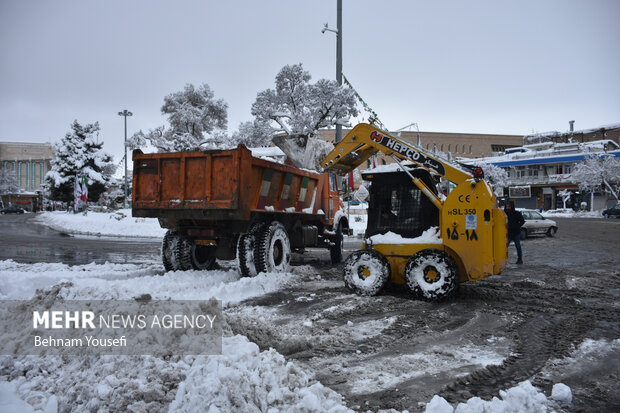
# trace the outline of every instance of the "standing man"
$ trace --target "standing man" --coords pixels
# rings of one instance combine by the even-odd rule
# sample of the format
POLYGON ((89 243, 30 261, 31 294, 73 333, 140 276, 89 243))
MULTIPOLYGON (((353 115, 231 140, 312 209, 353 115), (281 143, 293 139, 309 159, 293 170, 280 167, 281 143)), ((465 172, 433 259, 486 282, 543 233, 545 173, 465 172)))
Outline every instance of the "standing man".
POLYGON ((508 201, 506 205, 504 210, 507 216, 508 220, 508 245, 510 244, 510 240, 514 242, 517 252, 518 258, 515 264, 523 264, 522 257, 522 250, 520 241, 521 235, 521 228, 525 222, 524 218, 520 212, 515 210, 514 201, 508 201))

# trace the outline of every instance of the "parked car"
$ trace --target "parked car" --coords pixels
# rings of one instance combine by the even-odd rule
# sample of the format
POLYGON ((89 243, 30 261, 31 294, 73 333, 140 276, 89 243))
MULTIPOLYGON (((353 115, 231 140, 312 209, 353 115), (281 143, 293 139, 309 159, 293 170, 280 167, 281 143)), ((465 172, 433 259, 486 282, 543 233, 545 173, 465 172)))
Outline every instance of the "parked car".
POLYGON ((0 211, 3 214, 13 214, 11 213, 18 214, 22 214, 25 212, 22 208, 14 206, 10 206, 6 208, 5 208, 0 211))
POLYGON ((620 204, 617 204, 612 207, 607 209, 602 212, 603 216, 607 218, 616 217, 616 218, 620 217, 620 204))
POLYGON ((541 215, 538 211, 526 209, 519 209, 523 216, 525 223, 521 230, 521 238, 524 239, 532 235, 545 235, 552 237, 556 234, 558 227, 556 222, 541 215))

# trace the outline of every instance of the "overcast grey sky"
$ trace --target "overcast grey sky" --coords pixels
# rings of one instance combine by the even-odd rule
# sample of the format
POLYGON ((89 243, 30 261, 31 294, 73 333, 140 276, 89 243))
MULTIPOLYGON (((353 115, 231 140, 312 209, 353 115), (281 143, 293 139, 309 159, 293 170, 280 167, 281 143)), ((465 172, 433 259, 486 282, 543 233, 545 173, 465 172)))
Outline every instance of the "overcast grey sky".
MULTIPOLYGON (((286 64, 302 63, 315 79, 335 77, 335 34, 320 34, 324 22, 336 27, 336 0, 295 1, 277 0, 248 1, 130 0, 82 1, 0 0, 0 140, 46 142, 62 139, 74 118, 83 123, 100 121, 105 149, 118 160, 122 157, 123 119, 116 114, 125 108, 135 113, 128 121, 128 134, 165 124, 160 109, 165 95, 182 89, 186 83, 208 83, 217 96, 229 104, 229 131, 235 131, 241 121, 251 120, 250 108, 259 91, 273 87, 276 73, 286 64)), ((577 130, 620 122, 620 0, 541 0, 365 1, 343 0, 343 72, 388 128, 394 130, 416 121, 426 131, 520 134, 568 129, 568 120, 575 120, 577 130)))

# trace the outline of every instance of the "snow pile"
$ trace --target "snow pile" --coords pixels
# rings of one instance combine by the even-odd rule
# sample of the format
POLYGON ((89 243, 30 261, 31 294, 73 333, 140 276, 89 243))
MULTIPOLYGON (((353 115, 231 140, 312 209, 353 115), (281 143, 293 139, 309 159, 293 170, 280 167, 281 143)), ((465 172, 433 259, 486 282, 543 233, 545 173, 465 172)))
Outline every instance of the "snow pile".
MULTIPOLYGON (((185 412, 275 410, 348 412, 340 395, 318 383, 313 383, 310 377, 274 350, 260 352, 257 346, 241 336, 223 338, 223 354, 216 356, 158 358, 149 356, 55 357, 0 357, 0 411, 164 411, 168 410, 185 412)), ((89 265, 69 267, 63 264, 22 264, 11 261, 0 261, 0 284, 2 299, 127 299, 149 293, 154 299, 206 299, 213 296, 229 306, 245 299, 276 290, 289 283, 296 283, 301 275, 264 273, 252 278, 240 278, 236 271, 203 271, 169 272, 159 276, 158 270, 147 265, 119 264, 89 265)))
POLYGON ((568 209, 560 209, 543 211, 542 215, 547 218, 555 218, 553 217, 562 218, 603 218, 602 211, 576 211, 566 208, 568 209))
POLYGON ((572 403, 572 392, 570 388, 566 385, 562 383, 558 383, 553 385, 552 391, 551 398, 555 400, 560 403, 568 405, 572 403))
POLYGON ((45 212, 37 217, 37 221, 60 231, 65 231, 73 233, 82 234, 112 236, 139 237, 155 237, 160 238, 164 236, 166 230, 160 227, 158 220, 155 218, 131 218, 131 209, 122 209, 113 213, 89 212, 86 214, 76 214, 69 212, 45 212))
MULTIPOLYGON (((7 300, 13 300, 30 299, 37 289, 46 289, 62 283, 69 283, 83 285, 92 285, 96 283, 105 284, 109 287, 115 284, 125 284, 139 291, 145 286, 130 285, 135 282, 142 283, 146 276, 156 273, 151 265, 141 264, 113 264, 107 263, 103 265, 91 264, 72 267, 61 263, 47 263, 25 264, 10 260, 0 261, 0 299, 7 300)), ((89 300, 97 297, 88 296, 89 300)))
POLYGON ((206 300, 213 297, 222 301, 224 306, 236 303, 252 297, 275 291, 290 283, 298 282, 299 276, 291 273, 262 273, 255 277, 241 278, 237 270, 195 271, 173 271, 160 275, 159 267, 145 264, 91 264, 72 267, 58 263, 23 264, 9 260, 0 262, 0 299, 30 299, 37 289, 49 288, 60 283, 66 283, 60 290, 61 298, 73 300, 118 300, 131 299, 146 293, 156 300, 206 300), (12 282, 20 279, 19 283, 12 282))
MULTIPOLYGON (((542 393, 528 381, 523 381, 519 385, 505 391, 500 391, 500 395, 501 399, 494 397, 491 401, 486 401, 478 397, 474 397, 470 399, 465 403, 459 403, 455 410, 446 400, 436 394, 426 406, 425 413, 477 413, 481 412, 496 413, 523 412, 542 413, 547 412, 549 405, 553 403, 542 393)), ((561 385, 567 388, 569 386, 561 385)))
POLYGON ((374 235, 368 238, 368 241, 374 245, 383 244, 396 244, 400 245, 407 244, 442 244, 438 227, 431 227, 423 232, 419 237, 413 238, 404 238, 400 235, 390 231, 385 234, 380 234, 374 235))
POLYGON ((175 412, 284 411, 337 412, 350 412, 342 402, 342 396, 318 383, 311 384, 307 375, 273 349, 261 352, 256 344, 249 342, 245 336, 237 336, 225 338, 222 356, 200 356, 188 371, 186 380, 180 384, 175 398, 168 411, 175 412))

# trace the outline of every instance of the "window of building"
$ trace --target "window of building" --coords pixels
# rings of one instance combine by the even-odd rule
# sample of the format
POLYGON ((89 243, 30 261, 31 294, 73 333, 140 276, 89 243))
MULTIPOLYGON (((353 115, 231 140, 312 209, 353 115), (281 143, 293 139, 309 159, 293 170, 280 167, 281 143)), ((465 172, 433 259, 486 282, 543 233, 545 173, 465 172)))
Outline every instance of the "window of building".
POLYGON ((469 148, 469 154, 472 154, 472 145, 470 145, 469 148))
POLYGON ((447 149, 449 153, 451 150, 451 144, 448 144, 448 145, 447 149))

